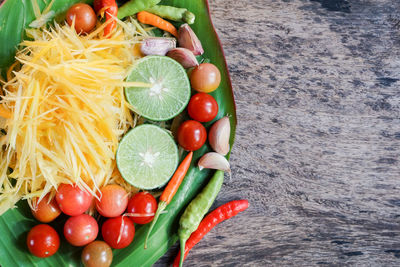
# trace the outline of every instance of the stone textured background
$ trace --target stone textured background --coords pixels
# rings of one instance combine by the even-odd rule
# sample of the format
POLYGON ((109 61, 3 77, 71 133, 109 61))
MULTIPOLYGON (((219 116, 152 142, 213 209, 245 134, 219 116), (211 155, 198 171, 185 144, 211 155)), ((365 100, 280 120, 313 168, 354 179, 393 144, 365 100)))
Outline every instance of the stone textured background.
MULTIPOLYGON (((400 0, 313 0, 210 0, 211 14, 226 54, 237 104, 238 122, 237 136, 231 159, 233 174, 231 180, 226 180, 216 206, 234 199, 248 198, 252 206, 245 212, 215 228, 190 253, 185 266, 313 266, 317 265, 340 266, 348 265, 367 266, 400 266, 400 260, 400 80, 400 0)), ((164 266, 169 263, 176 252, 175 247, 156 266, 164 266)))

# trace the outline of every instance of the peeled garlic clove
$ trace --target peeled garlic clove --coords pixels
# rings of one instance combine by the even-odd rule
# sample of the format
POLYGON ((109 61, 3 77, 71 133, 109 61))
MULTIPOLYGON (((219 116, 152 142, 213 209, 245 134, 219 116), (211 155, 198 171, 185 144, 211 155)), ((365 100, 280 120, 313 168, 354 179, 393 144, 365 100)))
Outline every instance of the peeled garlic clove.
POLYGON ((230 146, 229 147, 230 129, 230 125, 229 118, 227 117, 223 117, 212 125, 211 129, 210 129, 208 137, 209 137, 209 142, 214 151, 215 151, 220 154, 225 155, 229 152, 230 146))
POLYGON ((196 58, 193 53, 189 50, 185 48, 174 48, 167 53, 167 56, 172 58, 181 64, 185 69, 197 66, 198 65, 199 65, 196 58))
POLYGON ((173 38, 152 37, 151 37, 142 41, 140 49, 143 54, 146 55, 156 55, 165 56, 170 50, 175 48, 176 46, 176 40, 173 38))
POLYGON ((179 28, 178 33, 178 42, 180 47, 186 48, 190 50, 195 56, 199 55, 203 55, 204 51, 200 41, 188 24, 184 24, 179 28))
POLYGON ((230 172, 230 165, 227 159, 223 156, 222 155, 215 152, 210 152, 205 154, 200 158, 200 159, 198 163, 199 169, 201 170, 205 168, 208 169, 215 169, 230 172))

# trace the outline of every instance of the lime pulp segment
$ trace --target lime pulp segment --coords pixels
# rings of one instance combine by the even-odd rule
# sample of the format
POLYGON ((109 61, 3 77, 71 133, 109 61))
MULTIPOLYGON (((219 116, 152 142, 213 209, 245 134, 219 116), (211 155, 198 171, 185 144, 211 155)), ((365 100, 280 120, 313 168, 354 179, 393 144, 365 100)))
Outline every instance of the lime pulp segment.
POLYGON ((165 130, 157 126, 149 124, 145 124, 136 127, 127 133, 120 142, 117 150, 116 159, 118 168, 123 178, 129 183, 138 188, 147 190, 157 188, 166 184, 173 174, 178 164, 178 148, 172 136, 165 130))
POLYGON ((177 61, 165 56, 146 56, 134 64, 126 81, 142 82, 151 84, 151 87, 139 87, 125 88, 126 99, 131 105, 136 113, 148 119, 156 121, 163 121, 171 119, 181 113, 187 105, 190 99, 191 89, 189 80, 185 70, 177 61))

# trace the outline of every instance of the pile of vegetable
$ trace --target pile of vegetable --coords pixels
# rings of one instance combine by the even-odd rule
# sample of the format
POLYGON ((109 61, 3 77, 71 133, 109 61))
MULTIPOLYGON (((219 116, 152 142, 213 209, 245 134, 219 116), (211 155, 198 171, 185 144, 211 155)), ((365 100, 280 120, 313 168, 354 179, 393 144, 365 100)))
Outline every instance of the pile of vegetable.
POLYGON ((25 32, 29 38, 21 43, 13 64, 8 70, 0 104, 1 127, 5 133, 0 139, 3 149, 0 155, 2 170, 0 178, 0 215, 21 199, 27 199, 33 215, 41 224, 32 227, 27 236, 28 250, 35 256, 43 258, 53 256, 61 246, 59 234, 49 223, 64 216, 63 235, 69 244, 82 248, 82 261, 85 266, 110 266, 113 256, 112 249, 122 249, 138 242, 147 250, 157 245, 158 225, 168 216, 168 211, 188 203, 179 221, 179 228, 173 230, 179 237, 182 248, 173 265, 181 265, 191 248, 216 224, 235 215, 249 206, 247 200, 233 201, 218 208, 205 217, 223 185, 224 172, 231 172, 226 156, 230 151, 231 123, 229 114, 219 114, 219 104, 210 93, 218 90, 221 80, 220 70, 204 56, 204 48, 189 24, 195 23, 195 15, 187 9, 163 5, 158 5, 160 1, 132 0, 119 7, 114 0, 95 0, 93 6, 83 3, 71 5, 61 20, 53 21, 50 9, 53 0, 43 12, 36 12, 36 19, 25 32), (181 187, 187 188, 193 182, 193 165, 203 172, 210 168, 217 171, 193 200, 173 200, 181 187), (208 146, 213 150, 194 160, 194 151, 206 151, 208 146), (140 241, 135 241, 135 229, 140 232, 140 241), (181 201, 175 208, 168 205, 173 201, 181 201))

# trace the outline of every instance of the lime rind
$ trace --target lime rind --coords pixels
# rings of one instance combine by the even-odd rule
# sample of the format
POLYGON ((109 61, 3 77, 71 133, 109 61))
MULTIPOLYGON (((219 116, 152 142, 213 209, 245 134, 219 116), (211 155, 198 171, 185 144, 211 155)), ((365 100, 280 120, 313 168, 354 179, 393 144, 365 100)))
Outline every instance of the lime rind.
POLYGON ((177 146, 172 136, 165 130, 157 126, 149 124, 145 124, 136 127, 127 133, 122 139, 117 149, 116 158, 117 166, 123 178, 132 185, 138 188, 148 190, 161 187, 167 183, 175 171, 177 167, 179 159, 177 146))
POLYGON ((150 120, 157 121, 165 121, 173 118, 183 111, 189 102, 191 93, 190 81, 184 68, 176 61, 168 57, 162 56, 147 56, 135 62, 137 63, 132 67, 128 76, 127 81, 132 81, 150 83, 154 85, 151 88, 145 87, 125 88, 125 97, 132 107, 133 111, 150 120))

